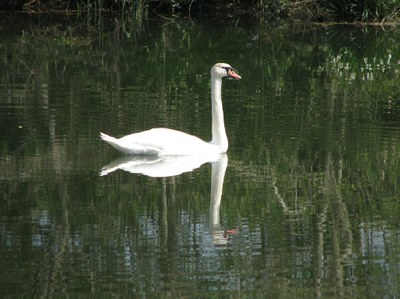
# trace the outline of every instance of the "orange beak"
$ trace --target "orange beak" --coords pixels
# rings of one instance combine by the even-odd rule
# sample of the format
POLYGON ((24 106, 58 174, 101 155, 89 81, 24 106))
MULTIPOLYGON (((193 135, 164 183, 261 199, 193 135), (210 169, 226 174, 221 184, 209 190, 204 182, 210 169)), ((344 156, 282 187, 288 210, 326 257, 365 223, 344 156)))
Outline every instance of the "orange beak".
POLYGON ((231 78, 237 79, 241 79, 241 76, 240 76, 233 71, 234 70, 229 69, 227 74, 229 74, 227 75, 231 78))

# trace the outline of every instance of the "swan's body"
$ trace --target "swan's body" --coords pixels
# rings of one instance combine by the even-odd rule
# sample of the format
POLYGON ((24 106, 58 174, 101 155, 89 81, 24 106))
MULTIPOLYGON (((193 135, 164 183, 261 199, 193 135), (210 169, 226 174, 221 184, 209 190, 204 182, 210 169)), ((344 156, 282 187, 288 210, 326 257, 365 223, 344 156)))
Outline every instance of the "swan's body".
POLYGON ((218 145, 206 142, 195 136, 175 130, 167 128, 155 128, 149 130, 128 135, 117 139, 102 133, 100 135, 102 139, 124 154, 132 155, 197 155, 207 153, 222 153, 226 152, 227 148, 218 146, 218 145))
POLYGON ((221 95, 222 78, 227 77, 241 79, 241 77, 235 73, 230 65, 223 63, 216 63, 211 70, 211 88, 212 110, 212 141, 206 142, 195 136, 182 132, 166 128, 157 128, 124 136, 118 139, 100 132, 100 138, 124 154, 135 155, 196 155, 225 153, 228 148, 228 141, 225 130, 222 102, 221 95))

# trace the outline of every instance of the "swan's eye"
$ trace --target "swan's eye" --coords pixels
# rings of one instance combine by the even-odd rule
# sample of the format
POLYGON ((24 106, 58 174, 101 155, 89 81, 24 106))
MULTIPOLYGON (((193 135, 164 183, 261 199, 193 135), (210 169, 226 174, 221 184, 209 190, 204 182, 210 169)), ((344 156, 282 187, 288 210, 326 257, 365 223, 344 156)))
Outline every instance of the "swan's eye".
POLYGON ((233 69, 229 67, 222 67, 222 70, 223 68, 228 76, 229 71, 230 71, 233 69))

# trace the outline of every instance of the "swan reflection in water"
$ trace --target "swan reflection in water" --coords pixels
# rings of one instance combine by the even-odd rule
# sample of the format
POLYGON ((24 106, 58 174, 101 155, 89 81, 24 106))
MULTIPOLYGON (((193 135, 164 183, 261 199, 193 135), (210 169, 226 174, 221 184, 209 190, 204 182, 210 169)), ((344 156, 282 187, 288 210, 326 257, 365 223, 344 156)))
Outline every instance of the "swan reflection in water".
POLYGON ((226 154, 213 154, 211 155, 189 156, 123 156, 118 158, 102 168, 100 175, 105 176, 119 169, 136 174, 142 174, 151 177, 169 177, 192 171, 197 168, 206 163, 210 163, 212 167, 211 180, 211 190, 209 214, 209 224, 210 234, 215 245, 225 245, 228 240, 227 235, 237 233, 237 229, 225 230, 220 223, 220 206, 223 189, 224 178, 228 162, 228 158, 226 154))

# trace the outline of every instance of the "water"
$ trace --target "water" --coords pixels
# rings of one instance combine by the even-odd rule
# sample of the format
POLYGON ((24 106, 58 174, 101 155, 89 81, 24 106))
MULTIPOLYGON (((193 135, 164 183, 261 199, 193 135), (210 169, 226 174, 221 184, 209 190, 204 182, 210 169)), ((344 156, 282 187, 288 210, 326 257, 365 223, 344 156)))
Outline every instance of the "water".
POLYGON ((28 19, 8 16, 1 26, 0 72, 0 289, 3 297, 81 296, 274 298, 309 297, 394 298, 399 296, 400 267, 399 192, 400 141, 399 32, 373 27, 359 28, 344 26, 329 27, 275 28, 212 23, 150 22, 141 30, 130 30, 104 18, 101 25, 72 18, 33 16, 28 19), (223 82, 223 96, 227 131, 230 142, 229 154, 207 161, 147 161, 162 164, 165 171, 183 172, 177 176, 154 177, 154 169, 140 170, 150 175, 139 174, 132 166, 137 160, 124 160, 97 136, 100 131, 119 136, 153 127, 167 126, 191 133, 205 139, 210 139, 209 68, 221 60, 234 66, 243 80, 223 82), (101 169, 108 165, 110 172, 101 176, 101 169))

